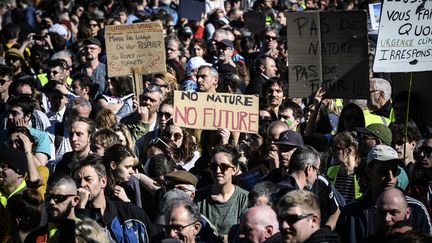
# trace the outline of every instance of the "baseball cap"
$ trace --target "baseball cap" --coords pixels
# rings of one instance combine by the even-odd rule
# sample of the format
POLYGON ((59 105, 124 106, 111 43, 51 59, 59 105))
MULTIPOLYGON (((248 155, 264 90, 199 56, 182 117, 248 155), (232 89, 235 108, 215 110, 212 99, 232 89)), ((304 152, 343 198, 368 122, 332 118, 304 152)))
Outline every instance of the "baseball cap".
POLYGON ((227 39, 223 39, 223 40, 217 43, 216 45, 224 46, 229 47, 234 50, 234 46, 232 42, 231 41, 227 39))
POLYGON ((278 141, 274 142, 274 144, 279 145, 285 145, 299 147, 303 147, 304 145, 303 139, 302 136, 298 133, 294 131, 288 130, 289 131, 282 132, 278 141))
POLYGON ((15 149, 7 149, 1 152, 0 153, 0 163, 2 163, 6 164, 13 170, 18 174, 23 175, 27 172, 27 158, 25 152, 21 150, 15 149))
POLYGON ((97 46, 101 47, 101 43, 97 38, 91 37, 89 38, 85 40, 84 39, 83 45, 85 46, 90 44, 99 45, 97 46))
POLYGON ((390 129, 386 126, 382 124, 376 123, 372 123, 374 124, 371 124, 366 127, 357 127, 356 130, 361 134, 368 135, 372 135, 380 139, 387 145, 391 145, 392 139, 392 134, 390 129))
POLYGON ((193 57, 189 59, 186 65, 186 72, 189 74, 193 70, 202 66, 212 66, 212 64, 208 63, 201 57, 193 57))
POLYGON ((24 56, 23 55, 17 48, 11 48, 7 51, 6 56, 14 56, 20 58, 22 60, 24 60, 24 56))
POLYGON ((377 145, 371 149, 367 156, 367 162, 368 166, 371 162, 375 161, 379 161, 383 162, 390 161, 399 160, 396 150, 389 146, 385 145, 377 145))
POLYGON ((166 181, 170 181, 174 183, 181 184, 188 184, 192 185, 196 187, 198 182, 198 181, 197 177, 189 172, 182 170, 178 170, 167 174, 167 175, 163 176, 166 181))
POLYGON ((58 23, 53 25, 47 30, 50 32, 54 32, 58 34, 64 38, 66 39, 68 35, 68 31, 66 27, 64 25, 60 24, 59 25, 58 23))

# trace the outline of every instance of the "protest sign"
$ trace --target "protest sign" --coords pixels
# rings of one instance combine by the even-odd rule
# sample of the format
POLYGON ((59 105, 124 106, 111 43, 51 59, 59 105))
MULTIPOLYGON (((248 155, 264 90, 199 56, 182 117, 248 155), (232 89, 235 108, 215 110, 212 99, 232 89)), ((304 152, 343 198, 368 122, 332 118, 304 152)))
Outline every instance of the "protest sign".
POLYGON ((321 88, 326 91, 326 98, 367 98, 369 95, 369 70, 368 59, 367 22, 366 12, 362 11, 333 11, 325 12, 311 11, 309 12, 289 12, 287 18, 288 52, 289 74, 289 97, 308 97, 321 88))
POLYGON ((257 96, 251 95, 243 95, 220 93, 187 92, 183 91, 174 91, 174 123, 178 126, 197 129, 201 129, 214 130, 220 128, 226 128, 232 131, 237 131, 251 133, 258 133, 259 107, 259 101, 257 96))
POLYGON ((432 2, 422 0, 402 1, 384 0, 381 17, 373 70, 376 72, 416 72, 432 70, 432 2))
POLYGON ((255 34, 261 34, 261 33, 264 29, 266 25, 266 14, 265 12, 253 11, 251 10, 244 13, 243 16, 245 24, 245 27, 250 31, 255 34))
POLYGON ((128 75, 134 73, 132 72, 145 74, 166 71, 165 60, 165 47, 162 26, 160 22, 149 22, 147 23, 140 23, 128 25, 116 25, 106 26, 105 31, 105 39, 107 55, 108 76, 111 77, 128 75))
POLYGON ((180 18, 186 18, 189 20, 199 20, 201 19, 201 15, 205 12, 205 1, 203 0, 182 0, 180 1, 179 12, 180 18))

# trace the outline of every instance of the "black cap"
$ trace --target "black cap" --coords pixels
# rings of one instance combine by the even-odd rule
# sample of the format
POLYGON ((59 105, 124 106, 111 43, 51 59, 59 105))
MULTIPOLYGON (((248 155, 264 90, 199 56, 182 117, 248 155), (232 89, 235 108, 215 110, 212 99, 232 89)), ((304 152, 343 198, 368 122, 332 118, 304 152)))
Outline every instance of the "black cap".
POLYGON ((297 147, 303 147, 304 145, 303 139, 301 135, 297 132, 289 130, 281 133, 278 141, 274 142, 274 144, 279 145, 285 145, 297 147))
POLYGON ((28 164, 27 158, 25 152, 21 150, 15 149, 7 149, 1 152, 0 153, 0 163, 2 163, 6 164, 13 170, 18 174, 23 175, 27 172, 28 168, 27 164, 28 164))

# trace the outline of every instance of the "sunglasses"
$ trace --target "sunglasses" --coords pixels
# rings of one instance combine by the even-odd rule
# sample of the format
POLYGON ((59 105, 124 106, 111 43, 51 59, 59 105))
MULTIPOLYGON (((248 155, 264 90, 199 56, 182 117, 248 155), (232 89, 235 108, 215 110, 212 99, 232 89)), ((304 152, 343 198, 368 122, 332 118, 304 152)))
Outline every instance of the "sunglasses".
POLYGON ((265 39, 268 41, 272 40, 276 40, 277 38, 278 37, 268 36, 269 35, 265 36, 265 39))
POLYGON ((99 25, 97 24, 90 24, 91 27, 97 27, 99 25))
POLYGON ((386 176, 390 173, 388 172, 391 171, 393 176, 397 176, 398 174, 398 168, 395 164, 395 166, 389 166, 377 168, 379 169, 377 171, 380 176, 386 176))
POLYGON ((55 70, 50 71, 52 70, 48 71, 49 73, 50 74, 57 75, 59 72, 55 70))
POLYGON ((170 119, 172 116, 172 114, 167 112, 158 111, 157 114, 157 116, 161 118, 161 117, 165 117, 166 119, 170 119))
POLYGON ((215 172, 219 168, 221 172, 221 173, 225 173, 229 168, 235 168, 234 166, 227 164, 224 163, 220 164, 215 163, 211 163, 209 167, 210 170, 215 172))
POLYGON ((285 222, 290 225, 292 225, 299 221, 309 217, 313 215, 313 213, 308 213, 310 214, 299 215, 293 214, 295 215, 289 215, 291 214, 283 215, 285 216, 279 218, 279 222, 285 222))
POLYGON ((183 137, 183 135, 179 132, 171 133, 173 132, 164 132, 164 134, 163 134, 165 138, 169 138, 169 139, 173 137, 175 142, 176 141, 177 141, 183 137))
POLYGON ((198 221, 194 221, 196 222, 193 222, 189 224, 182 226, 184 225, 175 225, 177 224, 169 225, 164 225, 163 227, 166 232, 170 232, 172 230, 176 232, 179 232, 188 227, 196 223, 198 221))
POLYGON ((53 199, 56 204, 64 202, 64 201, 70 197, 74 196, 78 196, 77 195, 69 194, 64 195, 58 194, 52 194, 46 193, 45 196, 46 201, 49 202, 53 199))
POLYGON ((10 80, 0 79, 0 85, 2 86, 7 82, 10 80))
POLYGON ((430 156, 432 152, 432 148, 427 146, 423 146, 418 149, 419 153, 423 153, 425 157, 426 156, 430 156))

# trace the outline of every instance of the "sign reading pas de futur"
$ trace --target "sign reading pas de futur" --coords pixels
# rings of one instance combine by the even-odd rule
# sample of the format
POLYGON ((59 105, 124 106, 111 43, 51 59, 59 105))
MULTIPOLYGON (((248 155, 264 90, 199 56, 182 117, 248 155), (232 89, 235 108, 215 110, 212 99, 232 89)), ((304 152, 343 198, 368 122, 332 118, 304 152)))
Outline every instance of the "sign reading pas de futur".
POLYGON ((220 93, 186 92, 184 91, 174 91, 174 123, 178 126, 196 129, 214 130, 220 128, 226 128, 232 131, 237 131, 251 133, 258 133, 259 118, 259 101, 258 96, 250 95, 244 95, 220 93))
POLYGON ((111 77, 128 75, 134 72, 144 74, 166 71, 165 60, 165 48, 163 31, 161 22, 154 22, 140 23, 125 25, 116 25, 106 26, 105 31, 105 39, 107 55, 108 76, 111 77))
POLYGON ((373 70, 376 72, 415 72, 432 70, 432 2, 429 0, 401 0, 397 1, 391 0, 384 0, 381 16, 378 38, 373 70))
POLYGON ((365 11, 307 11, 305 12, 289 12, 287 18, 287 34, 289 73, 289 97, 308 97, 314 93, 321 87, 326 91, 326 98, 367 98, 369 94, 369 69, 367 27, 367 15, 365 11))

